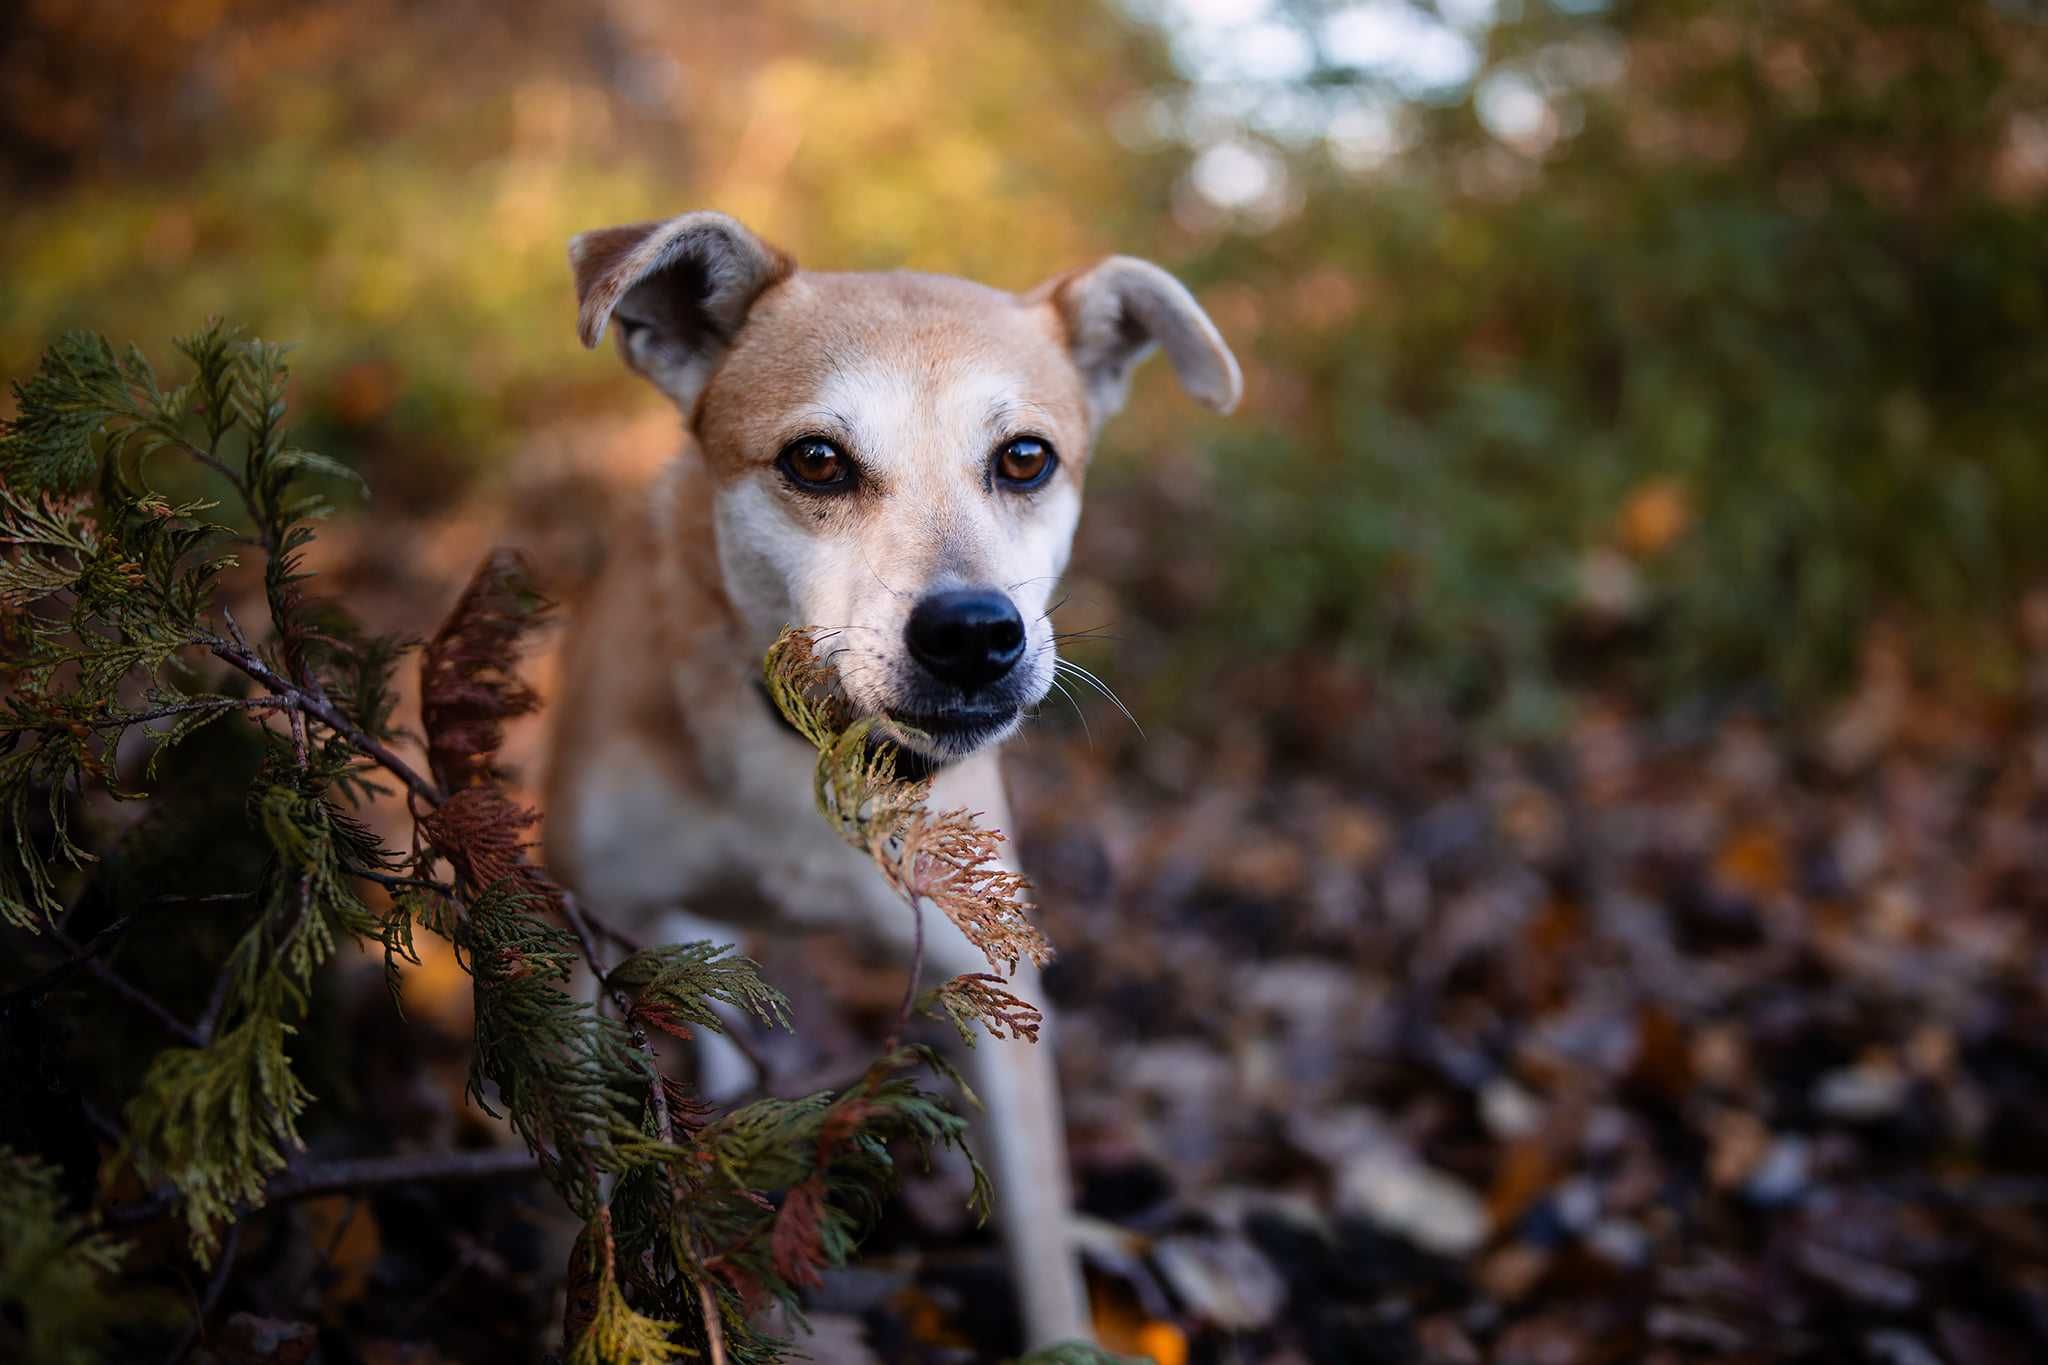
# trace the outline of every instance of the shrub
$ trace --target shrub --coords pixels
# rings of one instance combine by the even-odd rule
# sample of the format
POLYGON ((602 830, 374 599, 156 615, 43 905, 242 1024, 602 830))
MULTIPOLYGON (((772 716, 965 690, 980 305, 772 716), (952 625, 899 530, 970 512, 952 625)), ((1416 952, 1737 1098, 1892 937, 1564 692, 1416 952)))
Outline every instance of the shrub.
MULTIPOLYGON (((393 677, 408 647, 360 629, 339 603, 314 598, 303 560, 330 481, 348 472, 286 439, 284 350, 214 325, 178 344, 195 375, 167 390, 142 355, 74 334, 49 350, 0 440, 0 598, 7 649, 0 717, 0 801, 11 835, 0 860, 0 909, 11 935, 55 944, 61 959, 8 994, 9 1010, 41 1009, 75 972, 97 979, 86 1009, 118 995, 158 1029, 103 1166, 77 1148, 0 1155, 0 1340, 36 1359, 88 1359, 101 1347, 128 1243, 104 1228, 176 1216, 198 1267, 221 1264, 199 1313, 211 1310, 241 1222, 271 1199, 364 1183, 538 1168, 584 1227, 568 1265, 570 1360, 621 1365, 698 1353, 739 1362, 777 1359, 782 1344, 758 1333, 756 1309, 771 1299, 796 1309, 798 1290, 854 1254, 866 1217, 893 1178, 889 1143, 960 1147, 965 1121, 919 1085, 919 1072, 946 1065, 902 1036, 913 1006, 1029 1036, 1036 1017, 984 977, 919 994, 914 970, 896 1031, 876 1061, 846 1089, 713 1111, 662 1073, 650 1035, 723 1027, 713 1001, 782 1024, 785 1002, 749 961, 716 944, 634 946, 584 912, 525 857, 534 813, 515 804, 497 759, 505 721, 539 704, 516 670, 520 642, 547 608, 515 556, 492 554, 420 657, 425 771, 405 759, 393 677), (395 987, 422 931, 448 938, 473 981, 476 1026, 468 1095, 516 1129, 527 1151, 308 1164, 300 1124, 314 1100, 292 1040, 318 1008, 320 970, 345 939, 379 946, 395 987), (232 943, 205 965, 204 1005, 192 1021, 103 960, 136 925, 119 917, 77 943, 99 825, 123 855, 122 821, 94 817, 91 793, 166 809, 239 807, 261 853, 255 883, 226 894, 243 908, 232 943), (224 722, 244 726, 255 756, 190 769, 172 791, 147 791, 168 753, 224 722), (245 547, 254 555, 269 631, 253 638, 217 598, 245 547), (414 821, 409 846, 391 847, 360 817, 363 802, 383 792, 401 796, 414 821), (161 492, 195 470, 232 491, 231 507, 161 492), (84 1168, 100 1189, 91 1213, 72 1210, 56 1171, 84 1168), (593 970, 603 998, 592 1004, 566 990, 579 962, 593 970), (137 1180, 149 1194, 123 1203, 118 1191, 137 1180), (611 964, 599 939, 627 948, 611 964)), ((1020 883, 985 866, 995 834, 923 809, 924 787, 895 780, 891 752, 833 713, 797 635, 776 656, 770 682, 820 750, 820 797, 835 826, 903 889, 913 915, 927 898, 988 946, 992 961, 1046 950, 1023 916, 1020 883)), ((198 862, 212 851, 197 834, 167 856, 198 862)), ((146 899, 136 915, 178 914, 146 899)))

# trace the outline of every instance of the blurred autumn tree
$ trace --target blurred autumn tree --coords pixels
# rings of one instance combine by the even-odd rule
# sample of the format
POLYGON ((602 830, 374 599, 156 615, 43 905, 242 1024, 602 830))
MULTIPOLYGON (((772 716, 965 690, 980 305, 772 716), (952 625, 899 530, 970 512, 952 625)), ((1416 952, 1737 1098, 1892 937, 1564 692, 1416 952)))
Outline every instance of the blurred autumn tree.
POLYGON ((1899 620, 1970 687, 2009 683, 2012 607, 2041 572, 2042 185, 2048 176, 2048 26, 2023 0, 1366 0, 1051 0, 1034 6, 907 4, 857 12, 811 0, 765 6, 311 3, 286 8, 191 0, 149 7, 30 0, 0 19, 0 164, 20 191, 0 231, 0 370, 16 375, 66 325, 157 336, 213 310, 307 341, 298 359, 312 439, 372 469, 387 497, 440 500, 498 468, 525 431, 655 399, 570 344, 562 243, 575 229, 710 204, 735 212, 813 263, 959 270, 1016 288, 1111 248, 1154 255, 1191 279, 1251 363, 1250 411, 1200 437, 1158 383, 1113 435, 1091 518, 1098 540, 1135 528, 1146 555, 1089 556, 1139 657, 1183 664, 1328 655, 1417 703, 1543 723, 1572 684, 1620 682, 1653 698, 1813 696, 1842 679, 1873 622, 1899 620))
POLYGON ((578 229, 718 203, 810 260, 853 267, 916 261, 1026 285, 1120 235, 1119 224, 1076 213, 1078 203, 1141 214, 1130 160, 1098 134, 1105 106, 1131 93, 1145 69, 1139 35, 1118 26, 1080 23, 1088 4, 1007 9, 909 5, 855 21, 836 6, 698 7, 455 3, 426 10, 374 1, 277 7, 198 2, 155 5, 141 22, 123 5, 34 4, 18 15, 0 74, 8 170, 32 192, 0 230, 8 270, 0 294, 0 370, 19 375, 56 330, 86 324, 157 334, 211 311, 235 314, 266 333, 307 338, 297 362, 329 445, 364 458, 399 449, 421 492, 488 468, 518 433, 547 415, 648 400, 608 357, 585 359, 573 343, 565 242, 578 229))
MULTIPOLYGON (((2048 31, 2029 7, 1894 0, 1599 4, 1503 4, 1467 79, 1392 107, 1380 135, 1397 150, 1364 178, 1328 157, 1299 157, 1303 207, 1267 232, 1223 245, 1215 275, 1249 282, 1292 319, 1261 334, 1294 399, 1232 466, 1251 499, 1245 543, 1261 560, 1239 620, 1264 623, 1274 643, 1336 635, 1385 663, 1426 662, 1421 678, 1459 700, 1544 703, 1543 686, 1620 664, 1670 695, 1760 682, 1803 697, 1842 678, 1873 621, 1900 618, 1972 684, 2005 683, 2015 601, 2040 576, 2048 484, 2039 455, 2044 368, 2043 185, 2048 182, 2048 31)), ((1369 73, 1324 66, 1325 88, 1371 99, 1369 73)))

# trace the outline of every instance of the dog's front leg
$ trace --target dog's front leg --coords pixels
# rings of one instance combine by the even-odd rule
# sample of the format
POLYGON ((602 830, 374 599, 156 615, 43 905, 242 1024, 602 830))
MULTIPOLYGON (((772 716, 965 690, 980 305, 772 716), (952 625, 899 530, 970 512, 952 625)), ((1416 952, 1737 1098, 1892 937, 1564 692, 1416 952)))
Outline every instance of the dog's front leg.
MULTIPOLYGON (((967 1054, 967 1077, 985 1107, 973 1144, 990 1174, 995 1193, 995 1214, 1019 1300, 1028 1346, 1036 1348, 1064 1340, 1093 1340, 1085 1294, 1071 1231, 1071 1187, 1055 1059, 1056 1027, 1038 971, 1028 963, 1021 964, 1008 986, 1047 1015, 1037 1043, 981 1036, 967 1054)), ((984 825, 1007 831, 1014 828, 994 756, 984 755, 942 772, 934 786, 930 808, 974 810, 984 825)), ((989 963, 944 916, 926 907, 927 979, 934 983, 965 973, 990 971, 989 963)), ((1005 844, 998 860, 1014 871, 1013 845, 1005 844)))
MULTIPOLYGON (((1049 1014, 1038 1043, 982 1037, 969 1054, 968 1078, 986 1108, 976 1147, 988 1170, 995 1191, 996 1213, 1020 1305, 1028 1347, 1036 1348, 1064 1340, 1093 1338, 1070 1228, 1071 1193, 1058 1085, 1054 1064, 1052 1026, 1049 1014)), ((1035 970, 1025 965, 1011 984, 1018 994, 1039 1004, 1045 999, 1035 970)))
MULTIPOLYGON (((719 1000, 705 1003, 725 1023, 725 1031, 695 1027, 693 1040, 697 1065, 697 1091, 704 1100, 726 1106, 770 1079, 759 1074, 743 1047, 733 1037, 750 1027, 748 1017, 740 1010, 719 1000)), ((731 925, 715 922, 683 909, 673 909, 661 917, 658 942, 669 944, 704 942, 723 945, 740 943, 741 932, 731 925)))

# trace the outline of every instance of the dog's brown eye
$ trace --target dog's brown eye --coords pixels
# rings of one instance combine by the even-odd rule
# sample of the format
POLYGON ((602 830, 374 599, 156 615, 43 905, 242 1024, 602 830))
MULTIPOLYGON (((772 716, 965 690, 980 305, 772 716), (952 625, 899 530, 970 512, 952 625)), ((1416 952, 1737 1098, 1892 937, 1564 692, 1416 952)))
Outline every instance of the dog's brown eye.
POLYGON ((1012 489, 1031 489, 1043 484, 1057 464, 1057 456, 1046 442, 1034 437, 1021 437, 1008 442, 997 451, 994 462, 995 476, 1012 489))
POLYGON ((805 438, 789 444, 778 457, 777 466, 793 484, 808 491, 837 491, 850 487, 853 481, 853 466, 847 456, 831 443, 821 438, 805 438))

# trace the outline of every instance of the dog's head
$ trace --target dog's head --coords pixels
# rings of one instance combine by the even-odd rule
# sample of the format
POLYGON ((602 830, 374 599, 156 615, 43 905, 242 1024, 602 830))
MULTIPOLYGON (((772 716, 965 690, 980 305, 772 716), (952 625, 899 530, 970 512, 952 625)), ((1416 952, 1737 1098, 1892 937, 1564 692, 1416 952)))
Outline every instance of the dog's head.
POLYGON ((1191 294, 1156 265, 1116 256, 1018 296, 945 276, 805 272, 728 216, 702 211, 667 221, 583 233, 571 242, 583 342, 595 347, 611 323, 628 364, 675 400, 689 421, 713 480, 717 555, 727 592, 758 650, 788 622, 819 627, 849 701, 930 759, 952 759, 1004 738, 1054 684, 1054 643, 1047 602, 1067 562, 1093 437, 1122 401, 1132 368, 1158 345, 1191 395, 1226 412, 1241 394, 1239 366, 1191 294))

